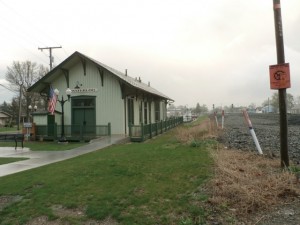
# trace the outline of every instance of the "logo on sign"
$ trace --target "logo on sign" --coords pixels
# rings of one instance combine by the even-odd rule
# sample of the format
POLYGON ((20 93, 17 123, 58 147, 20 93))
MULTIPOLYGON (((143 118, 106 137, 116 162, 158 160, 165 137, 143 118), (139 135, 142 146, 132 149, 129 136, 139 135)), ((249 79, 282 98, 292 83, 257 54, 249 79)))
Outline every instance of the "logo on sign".
POLYGON ((276 71, 274 74, 274 79, 279 81, 280 80, 284 80, 285 74, 285 72, 283 71, 276 71))
POLYGON ((282 89, 289 88, 291 87, 290 80, 290 75, 289 64, 287 63, 285 64, 272 65, 269 67, 270 77, 270 85, 271 89, 282 89))

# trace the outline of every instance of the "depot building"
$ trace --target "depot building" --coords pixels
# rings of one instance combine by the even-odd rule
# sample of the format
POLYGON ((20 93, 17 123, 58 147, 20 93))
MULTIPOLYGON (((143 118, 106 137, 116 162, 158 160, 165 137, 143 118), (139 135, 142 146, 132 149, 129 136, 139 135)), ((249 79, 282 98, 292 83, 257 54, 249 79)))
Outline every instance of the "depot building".
POLYGON ((49 136, 60 132, 63 118, 64 128, 67 136, 71 136, 75 134, 87 132, 97 135, 103 127, 108 126, 110 134, 121 134, 128 135, 130 125, 149 124, 159 121, 167 120, 167 112, 166 107, 169 101, 173 101, 172 99, 155 89, 148 83, 143 83, 140 78, 130 77, 125 70, 124 73, 118 71, 79 52, 75 52, 43 77, 28 89, 29 92, 36 92, 43 96, 48 96, 51 88, 60 90, 57 99, 66 103, 57 102, 53 116, 48 112, 40 112, 38 111, 33 114, 33 121, 42 133, 42 126, 46 129, 45 134, 49 136), (70 92, 69 101, 66 93, 66 89, 70 92))

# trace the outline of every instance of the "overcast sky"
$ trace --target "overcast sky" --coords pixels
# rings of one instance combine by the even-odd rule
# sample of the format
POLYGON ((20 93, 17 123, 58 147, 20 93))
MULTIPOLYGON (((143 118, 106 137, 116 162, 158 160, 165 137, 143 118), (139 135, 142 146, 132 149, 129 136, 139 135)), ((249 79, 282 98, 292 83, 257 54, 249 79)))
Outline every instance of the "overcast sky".
MULTIPOLYGON (((217 106, 233 105, 240 106, 247 106, 253 103, 259 105, 275 92, 270 90, 269 73, 269 65, 277 64, 276 57, 273 4, 273 0, 253 0, 249 1, 239 0, 132 0, 87 0, 83 1, 67 0, 53 0, 49 1, 31 0, 22 1, 18 0, 0 0, 0 84, 5 84, 5 73, 13 61, 22 61, 29 60, 49 67, 49 54, 47 50, 40 52, 37 47, 62 46, 62 49, 53 49, 54 63, 57 65, 74 52, 78 51, 122 72, 128 69, 128 74, 133 77, 141 77, 142 81, 146 83, 150 80, 152 86, 173 99, 176 105, 187 105, 194 108, 197 103, 204 104, 211 108, 213 103, 217 106)), ((290 62, 292 88, 286 90, 295 97, 300 95, 300 28, 300 0, 281 0, 286 62, 290 62)), ((0 86, 0 104, 4 101, 10 101, 14 94, 0 86)))

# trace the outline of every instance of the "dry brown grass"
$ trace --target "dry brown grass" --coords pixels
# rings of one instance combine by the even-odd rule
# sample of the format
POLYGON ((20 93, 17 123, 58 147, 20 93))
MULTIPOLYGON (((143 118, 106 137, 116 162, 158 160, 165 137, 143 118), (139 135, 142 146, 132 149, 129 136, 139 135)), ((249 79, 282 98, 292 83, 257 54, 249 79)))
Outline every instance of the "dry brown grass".
MULTIPOLYGON (((278 206, 287 202, 300 201, 300 184, 295 174, 281 168, 279 159, 259 155, 254 152, 250 152, 238 150, 230 150, 220 146, 211 153, 215 163, 215 172, 214 176, 206 186, 206 190, 208 190, 209 197, 208 204, 220 212, 242 220, 261 211, 267 211, 274 207, 278 206)), ((193 141, 198 140, 202 140, 207 138, 216 137, 222 130, 216 126, 214 116, 194 126, 177 128, 176 137, 181 143, 189 144, 193 141)))
POLYGON ((176 129, 175 135, 177 140, 181 143, 185 144, 189 144, 194 141, 198 140, 202 140, 205 138, 210 138, 215 137, 215 128, 213 124, 209 118, 204 120, 199 123, 192 126, 181 126, 177 128, 176 129))
POLYGON ((248 152, 236 150, 219 149, 212 153, 216 165, 215 176, 209 184, 209 188, 211 196, 209 202, 213 205, 218 207, 222 206, 229 210, 238 216, 247 216, 258 211, 268 209, 273 206, 281 204, 287 201, 292 201, 300 198, 300 185, 296 181, 295 175, 287 171, 281 171, 279 159, 273 159, 248 152))

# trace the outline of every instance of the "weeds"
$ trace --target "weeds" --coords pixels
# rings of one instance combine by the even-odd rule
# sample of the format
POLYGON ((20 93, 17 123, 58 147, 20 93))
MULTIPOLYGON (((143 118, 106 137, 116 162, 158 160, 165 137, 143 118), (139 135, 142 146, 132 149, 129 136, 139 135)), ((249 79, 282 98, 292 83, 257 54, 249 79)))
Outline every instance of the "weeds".
POLYGON ((197 121, 191 124, 185 126, 181 126, 177 128, 176 129, 176 138, 180 143, 188 145, 192 147, 200 147, 201 144, 203 144, 203 140, 208 138, 209 137, 214 137, 214 133, 215 133, 211 128, 210 120, 201 118, 198 120, 202 122, 197 122, 197 121))
POLYGON ((217 207, 224 206, 223 210, 229 210, 238 216, 242 217, 259 212, 261 210, 266 210, 273 206, 283 203, 287 201, 292 201, 298 198, 300 194, 300 188, 295 181, 295 176, 288 171, 282 171, 280 165, 277 160, 265 157, 249 152, 234 150, 228 150, 222 149, 213 153, 213 157, 216 165, 216 175, 214 179, 212 179, 209 185, 211 192, 211 197, 208 202, 217 207))
MULTIPOLYGON (((176 137, 178 141, 191 147, 202 147, 210 150, 215 163, 215 171, 214 176, 208 183, 206 187, 209 195, 207 202, 210 207, 219 212, 219 215, 213 215, 216 213, 211 213, 212 220, 218 220, 230 224, 234 224, 239 220, 246 220, 250 215, 254 215, 261 211, 267 211, 271 208, 287 202, 292 202, 299 199, 300 193, 300 167, 293 165, 287 170, 282 170, 278 159, 271 158, 266 156, 260 156, 252 152, 248 152, 236 150, 230 150, 223 148, 211 148, 212 138, 216 137, 220 131, 214 122, 213 117, 186 129, 186 127, 182 127, 178 128, 176 137)), ((189 217, 182 220, 182 224, 189 224, 189 217)))

